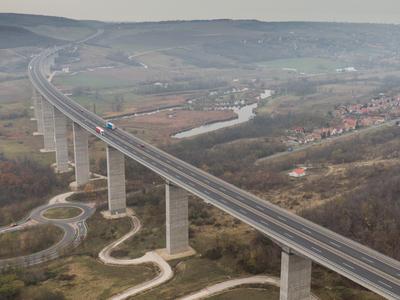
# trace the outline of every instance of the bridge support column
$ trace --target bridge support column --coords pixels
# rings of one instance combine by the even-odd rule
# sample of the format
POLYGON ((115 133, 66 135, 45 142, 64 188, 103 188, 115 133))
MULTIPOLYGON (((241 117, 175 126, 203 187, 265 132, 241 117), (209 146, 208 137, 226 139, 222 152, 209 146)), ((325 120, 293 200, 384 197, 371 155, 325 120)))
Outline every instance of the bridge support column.
POLYGON ((42 97, 42 111, 43 129, 44 143, 44 147, 43 152, 50 152, 55 151, 55 145, 54 124, 54 109, 52 105, 46 100, 42 97))
POLYGON ((73 123, 73 133, 74 151, 75 173, 76 187, 82 186, 88 183, 90 178, 89 163, 88 138, 88 134, 86 130, 76 123, 73 123))
POLYGON ((184 252, 189 250, 189 233, 188 229, 189 225, 188 220, 188 196, 186 191, 170 183, 166 183, 166 246, 168 255, 173 255, 179 253, 184 252))
POLYGON ((109 211, 111 215, 126 213, 126 200, 125 165, 125 159, 124 154, 117 150, 107 145, 107 165, 108 187, 108 197, 109 211))
POLYGON ((281 264, 281 272, 280 295, 280 300, 311 300, 311 260, 298 256, 290 252, 282 251, 281 264))
POLYGON ((57 172, 68 172, 68 153, 67 130, 67 118, 56 108, 54 108, 54 124, 55 136, 56 158, 56 164, 57 172))
POLYGON ((38 96, 36 92, 35 92, 33 96, 35 118, 37 122, 37 132, 34 133, 34 135, 43 135, 43 122, 42 105, 42 101, 41 96, 38 96))
POLYGON ((37 98, 36 91, 33 89, 32 97, 31 98, 33 103, 31 104, 34 106, 30 107, 33 109, 34 114, 32 118, 29 120, 33 121, 37 121, 38 120, 37 105, 37 98))

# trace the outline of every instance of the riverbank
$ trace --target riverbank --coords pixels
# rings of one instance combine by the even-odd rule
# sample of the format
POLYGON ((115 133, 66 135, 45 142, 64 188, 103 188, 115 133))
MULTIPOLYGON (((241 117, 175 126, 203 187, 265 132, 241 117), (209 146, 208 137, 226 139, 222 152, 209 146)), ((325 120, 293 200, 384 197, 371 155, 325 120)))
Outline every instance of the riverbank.
POLYGON ((233 111, 236 115, 236 117, 231 118, 228 120, 222 120, 207 123, 198 127, 193 128, 181 131, 172 135, 173 138, 180 139, 191 137, 202 134, 214 131, 220 129, 244 123, 250 120, 256 116, 255 111, 258 106, 258 103, 252 103, 254 104, 247 105, 240 108, 234 106, 233 111))

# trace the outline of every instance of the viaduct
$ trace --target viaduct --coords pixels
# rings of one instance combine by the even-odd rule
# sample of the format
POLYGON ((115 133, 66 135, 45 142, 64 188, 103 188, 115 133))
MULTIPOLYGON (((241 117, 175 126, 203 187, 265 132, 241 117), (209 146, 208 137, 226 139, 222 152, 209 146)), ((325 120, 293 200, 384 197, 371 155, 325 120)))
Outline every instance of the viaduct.
POLYGON ((280 300, 310 300, 311 273, 312 261, 336 272, 388 299, 400 299, 400 262, 388 257, 273 205, 166 153, 155 147, 120 129, 112 130, 105 129, 104 134, 99 134, 94 130, 98 126, 105 127, 106 121, 78 104, 55 88, 47 79, 52 64, 59 50, 72 45, 67 45, 46 50, 34 58, 29 65, 28 73, 35 90, 33 99, 35 118, 37 122, 37 135, 42 135, 44 142, 43 152, 56 152, 56 171, 63 172, 68 171, 67 130, 67 122, 73 122, 73 136, 76 186, 81 187, 88 183, 90 178, 88 140, 89 133, 95 135, 107 144, 108 207, 110 214, 123 214, 126 210, 125 165, 125 156, 133 159, 165 178, 166 212, 166 251, 172 256, 189 250, 188 221, 188 192, 217 207, 246 223, 262 233, 282 247, 280 300))

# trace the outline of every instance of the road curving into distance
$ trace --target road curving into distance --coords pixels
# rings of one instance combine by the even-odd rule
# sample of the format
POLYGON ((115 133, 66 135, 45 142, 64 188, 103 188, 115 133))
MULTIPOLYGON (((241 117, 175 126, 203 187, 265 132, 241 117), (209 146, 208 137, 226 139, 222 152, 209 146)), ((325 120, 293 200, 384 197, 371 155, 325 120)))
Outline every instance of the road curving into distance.
POLYGON ((342 275, 359 284, 389 299, 400 299, 400 262, 393 259, 298 216, 293 214, 232 185, 185 162, 155 147, 120 129, 112 130, 105 130, 104 135, 97 134, 95 130, 96 126, 104 127, 107 121, 84 108, 62 93, 53 85, 49 83, 45 75, 45 67, 49 58, 58 51, 71 45, 62 46, 46 50, 32 60, 28 69, 30 79, 36 90, 47 100, 70 119, 109 145, 155 172, 167 180, 184 189, 248 224, 279 244, 283 247, 290 250, 342 275))

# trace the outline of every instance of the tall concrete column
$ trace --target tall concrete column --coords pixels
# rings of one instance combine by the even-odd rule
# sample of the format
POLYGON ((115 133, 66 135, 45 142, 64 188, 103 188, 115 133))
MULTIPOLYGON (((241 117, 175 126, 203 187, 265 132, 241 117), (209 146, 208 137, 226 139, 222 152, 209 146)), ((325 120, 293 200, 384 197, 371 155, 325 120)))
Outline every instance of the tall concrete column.
POLYGON ((53 105, 51 105, 48 101, 43 98, 42 99, 42 111, 43 129, 44 143, 44 147, 43 151, 46 152, 50 152, 55 150, 54 125, 54 110, 53 105))
POLYGON ((90 178, 89 159, 88 138, 88 134, 86 130, 76 123, 73 123, 73 138, 74 146, 75 178, 77 187, 82 186, 88 183, 90 178))
POLYGON ((61 173, 68 171, 68 153, 67 130, 67 119, 64 114, 63 114, 56 108, 54 108, 54 123, 55 135, 56 157, 56 163, 57 171, 61 173))
POLYGON ((42 97, 34 93, 33 98, 34 106, 35 118, 37 122, 37 132, 34 132, 33 135, 43 135, 43 122, 42 103, 42 97))
POLYGON ((281 264, 281 272, 280 295, 280 300, 311 300, 311 260, 301 257, 289 252, 282 251, 281 264))
POLYGON ((107 145, 107 165, 108 187, 108 197, 109 211, 112 215, 126 212, 126 200, 125 165, 125 159, 124 154, 117 150, 107 145))
POLYGON ((166 244, 167 252, 171 255, 186 251, 189 249, 188 212, 188 196, 186 191, 178 187, 171 184, 172 183, 167 183, 166 186, 166 244))
POLYGON ((37 98, 36 93, 35 91, 32 95, 32 99, 31 97, 33 103, 31 104, 33 104, 32 109, 33 107, 34 114, 32 118, 29 120, 33 121, 37 121, 38 114, 37 113, 37 98))

